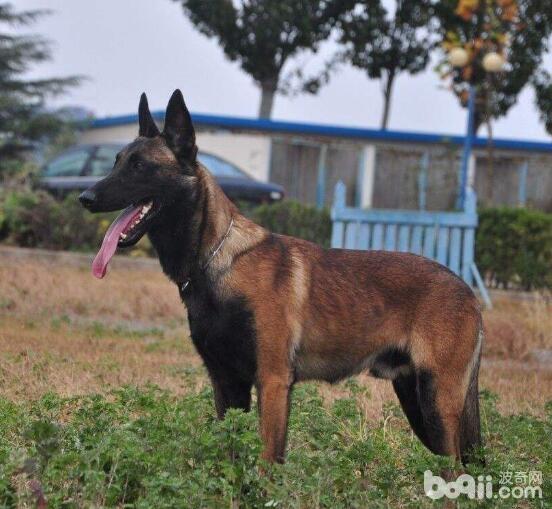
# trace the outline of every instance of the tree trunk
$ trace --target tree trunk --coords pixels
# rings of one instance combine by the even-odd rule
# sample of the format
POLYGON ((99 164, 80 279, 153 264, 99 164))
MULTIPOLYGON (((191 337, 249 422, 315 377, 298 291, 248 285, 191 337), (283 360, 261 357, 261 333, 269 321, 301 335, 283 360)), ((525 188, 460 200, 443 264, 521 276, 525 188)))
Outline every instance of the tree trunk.
POLYGON ((277 87, 277 80, 266 80, 260 84, 261 90, 261 99, 259 111, 258 118, 270 119, 277 87))
POLYGON ((390 111, 390 107, 392 92, 394 81, 395 76, 394 72, 389 72, 386 79, 385 87, 383 91, 384 101, 384 107, 381 122, 381 129, 386 131, 388 124, 390 111))
POLYGON ((495 188, 494 183, 494 145, 492 123, 492 121, 489 116, 487 119, 488 139, 488 143, 487 147, 488 151, 488 161, 489 179, 491 183, 491 207, 493 204, 493 192, 495 188))

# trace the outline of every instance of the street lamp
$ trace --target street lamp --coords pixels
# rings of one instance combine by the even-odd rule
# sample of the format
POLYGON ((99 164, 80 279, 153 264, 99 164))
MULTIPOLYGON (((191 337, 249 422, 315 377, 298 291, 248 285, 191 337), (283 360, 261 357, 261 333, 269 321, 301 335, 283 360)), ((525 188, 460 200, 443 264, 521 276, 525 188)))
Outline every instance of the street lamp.
MULTIPOLYGON (((474 130, 474 119, 476 95, 476 87, 472 78, 469 82, 468 108, 467 132, 465 137, 461 164, 460 187, 460 191, 457 203, 457 208, 462 209, 464 208, 465 197, 468 177, 468 171, 472 148, 475 135, 474 130)), ((503 70, 505 63, 504 57, 496 52, 492 51, 485 54, 481 61, 482 67, 486 72, 493 73, 503 70)), ((463 48, 454 48, 449 51, 448 58, 450 64, 454 67, 463 67, 470 63, 470 58, 468 52, 463 48)))
POLYGON ((457 0, 457 5, 453 17, 445 22, 442 46, 444 50, 444 60, 437 66, 442 79, 451 79, 450 86, 454 93, 459 96, 463 104, 467 104, 468 111, 467 128, 463 149, 457 207, 463 209, 468 178, 468 169, 474 137, 474 120, 476 95, 476 87, 480 84, 485 83, 488 73, 497 73, 505 68, 505 56, 512 34, 522 28, 518 0, 457 0))
POLYGON ((505 65, 505 58, 500 54, 496 52, 489 52, 483 57, 482 62, 483 68, 488 72, 498 72, 502 71, 505 65))

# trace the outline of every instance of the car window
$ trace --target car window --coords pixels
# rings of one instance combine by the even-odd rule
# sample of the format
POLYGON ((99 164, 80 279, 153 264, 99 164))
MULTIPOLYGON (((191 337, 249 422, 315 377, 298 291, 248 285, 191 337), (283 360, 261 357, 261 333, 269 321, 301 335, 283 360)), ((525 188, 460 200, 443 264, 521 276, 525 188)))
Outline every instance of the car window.
POLYGON ((198 155, 199 160, 213 175, 221 177, 232 177, 251 178, 240 169, 234 165, 214 155, 200 152, 198 155))
POLYGON ((121 147, 115 146, 99 146, 91 160, 89 166, 89 175, 94 176, 105 176, 112 170, 116 156, 121 149, 121 147))
POLYGON ((45 167, 45 176, 50 177, 56 177, 79 176, 81 173, 89 157, 89 148, 83 148, 81 149, 74 150, 64 153, 53 160, 45 167))

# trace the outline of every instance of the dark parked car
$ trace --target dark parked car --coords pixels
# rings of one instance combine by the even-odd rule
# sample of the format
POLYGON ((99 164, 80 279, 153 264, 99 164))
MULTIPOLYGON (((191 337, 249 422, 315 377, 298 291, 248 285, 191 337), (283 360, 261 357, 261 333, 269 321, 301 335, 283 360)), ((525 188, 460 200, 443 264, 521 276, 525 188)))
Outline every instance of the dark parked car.
MULTIPOLYGON (((42 171, 41 182, 44 187, 59 195, 63 195, 71 191, 81 191, 89 187, 109 173, 112 168, 117 154, 124 146, 120 144, 99 144, 95 145, 78 145, 70 148, 58 155, 43 167, 42 171)), ((285 194, 282 187, 276 184, 259 182, 231 163, 217 156, 200 151, 198 158, 211 172, 228 197, 234 201, 245 201, 255 203, 268 203, 281 200, 285 194)))

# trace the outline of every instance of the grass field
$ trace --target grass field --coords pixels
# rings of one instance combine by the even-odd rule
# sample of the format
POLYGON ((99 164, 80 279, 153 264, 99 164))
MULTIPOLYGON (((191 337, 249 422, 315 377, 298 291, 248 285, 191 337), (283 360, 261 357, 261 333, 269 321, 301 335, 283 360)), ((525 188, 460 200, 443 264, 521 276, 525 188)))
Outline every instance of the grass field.
MULTIPOLYGON (((434 504, 423 494, 423 472, 428 469, 435 473, 451 466, 448 460, 430 455, 410 431, 389 383, 362 375, 339 385, 302 384, 294 391, 287 464, 273 468, 270 475, 261 475, 257 458, 260 448, 255 411, 248 415, 234 411, 224 422, 216 422, 208 380, 190 341, 183 308, 175 287, 168 283, 155 263, 117 262, 105 281, 96 281, 79 259, 5 256, 0 254, 0 506, 14 507, 66 507, 365 507, 428 507, 434 504)), ((486 467, 469 469, 473 475, 492 475, 497 490, 501 472, 542 471, 542 498, 487 500, 484 505, 544 507, 552 503, 552 364, 540 361, 536 351, 552 349, 552 303, 544 297, 516 300, 498 299, 493 310, 484 312, 487 336, 481 375, 486 467)), ((482 506, 463 497, 459 507, 482 506)))

